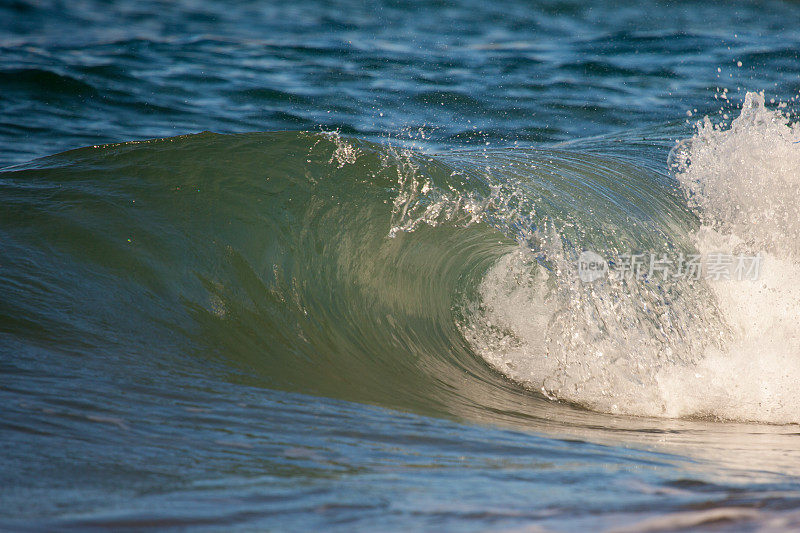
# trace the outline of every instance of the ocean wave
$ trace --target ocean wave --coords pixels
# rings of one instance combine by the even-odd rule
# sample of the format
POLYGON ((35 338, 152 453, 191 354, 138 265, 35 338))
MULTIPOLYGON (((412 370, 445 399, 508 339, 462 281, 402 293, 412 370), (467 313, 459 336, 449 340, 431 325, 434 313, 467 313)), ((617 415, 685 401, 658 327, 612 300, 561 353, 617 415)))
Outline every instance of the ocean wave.
POLYGON ((797 423, 800 410, 791 392, 798 375, 793 340, 797 300, 785 281, 794 277, 794 255, 782 255, 768 243, 794 243, 785 219, 757 230, 737 219, 746 201, 758 214, 791 198, 796 130, 753 98, 729 131, 702 126, 691 142, 673 151, 674 175, 594 150, 486 148, 432 154, 325 133, 203 134, 83 148, 35 161, 0 172, 0 188, 6 203, 0 219, 4 255, 2 323, 18 340, 127 357, 206 360, 233 380, 413 410, 421 413, 494 420, 527 417, 575 417, 573 405, 614 414, 797 423), (578 272, 580 255, 589 249, 617 267, 626 253, 644 250, 687 255, 730 244, 733 236, 771 254, 759 283, 645 276, 584 282, 578 272), (783 146, 767 171, 772 193, 754 197, 757 169, 764 171, 762 143, 783 146), (742 180, 721 180, 734 171, 742 180))

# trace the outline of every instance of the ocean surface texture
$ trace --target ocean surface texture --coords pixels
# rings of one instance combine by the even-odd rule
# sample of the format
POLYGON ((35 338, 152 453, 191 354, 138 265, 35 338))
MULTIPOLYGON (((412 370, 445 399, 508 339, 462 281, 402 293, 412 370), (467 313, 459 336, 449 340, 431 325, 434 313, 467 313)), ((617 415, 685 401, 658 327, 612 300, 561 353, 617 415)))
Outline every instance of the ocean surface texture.
POLYGON ((563 531, 800 530, 800 36, 800 2, 422 1, 0 0, 0 529, 12 531, 179 530, 240 531, 563 531))

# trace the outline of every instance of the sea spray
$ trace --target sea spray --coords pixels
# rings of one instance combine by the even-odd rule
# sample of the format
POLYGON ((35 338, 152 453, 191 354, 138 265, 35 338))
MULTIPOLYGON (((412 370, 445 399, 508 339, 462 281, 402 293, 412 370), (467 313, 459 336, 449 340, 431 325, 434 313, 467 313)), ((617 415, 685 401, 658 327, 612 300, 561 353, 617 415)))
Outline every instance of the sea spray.
MULTIPOLYGON (((694 279, 649 275, 634 278, 606 279, 590 284, 580 281, 575 264, 578 251, 598 232, 585 226, 609 221, 554 215, 537 218, 539 227, 513 225, 520 219, 495 200, 485 203, 484 219, 491 218, 500 229, 517 237, 520 248, 496 263, 481 283, 479 299, 461 330, 473 347, 496 370, 541 394, 607 412, 649 416, 696 417, 779 423, 800 422, 800 402, 795 393, 800 380, 800 268, 796 262, 800 237, 800 215, 796 201, 800 179, 800 128, 781 112, 767 109, 762 94, 748 93, 739 117, 727 128, 703 119, 692 138, 677 145, 669 156, 669 167, 701 224, 683 236, 691 245, 685 249, 682 236, 648 228, 639 230, 657 235, 662 251, 682 257, 684 252, 704 258, 706 268, 712 257, 751 258, 759 262, 755 278, 699 276, 694 279)), ((612 234, 607 246, 592 243, 614 266, 625 253, 625 241, 612 234)), ((597 177, 598 171, 585 179, 590 184, 597 177)), ((596 203, 598 212, 608 208, 596 203)))
POLYGON ((796 394, 800 381, 800 206, 800 125, 779 109, 773 110, 766 107, 763 93, 747 93, 740 115, 726 128, 714 123, 707 117, 699 123, 692 139, 679 144, 671 154, 670 164, 690 203, 704 223, 695 236, 698 251, 708 254, 718 249, 763 256, 758 280, 719 280, 710 282, 717 304, 735 334, 732 342, 722 351, 710 350, 695 369, 661 377, 664 395, 672 400, 675 416, 696 412, 732 419, 782 423, 800 423, 800 399, 796 394))

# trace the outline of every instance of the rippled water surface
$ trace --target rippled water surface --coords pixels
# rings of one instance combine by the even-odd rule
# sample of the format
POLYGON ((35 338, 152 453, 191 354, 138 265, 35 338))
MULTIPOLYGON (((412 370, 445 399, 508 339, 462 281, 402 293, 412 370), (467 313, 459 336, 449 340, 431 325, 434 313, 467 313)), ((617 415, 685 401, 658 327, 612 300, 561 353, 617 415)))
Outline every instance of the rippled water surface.
POLYGON ((0 511, 0 528, 11 530, 557 530, 786 530, 800 527, 800 343, 800 213, 796 206, 800 145, 796 100, 800 87, 800 4, 793 2, 410 2, 0 1, 0 511), (755 283, 658 278, 581 283, 576 270, 578 254, 592 249, 615 266, 626 251, 711 254, 721 250, 763 257, 763 271, 755 283))

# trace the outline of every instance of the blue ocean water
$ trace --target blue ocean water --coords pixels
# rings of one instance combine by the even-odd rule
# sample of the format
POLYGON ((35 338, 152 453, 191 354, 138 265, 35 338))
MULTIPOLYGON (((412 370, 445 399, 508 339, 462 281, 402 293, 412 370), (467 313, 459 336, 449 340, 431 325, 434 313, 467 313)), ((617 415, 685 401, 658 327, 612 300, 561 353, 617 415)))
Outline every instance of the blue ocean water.
POLYGON ((786 530, 800 527, 800 409, 799 296, 800 217, 795 204, 800 153, 796 103, 800 88, 800 3, 787 1, 734 2, 363 2, 0 0, 0 528, 11 530, 618 530, 786 530), (764 270, 757 284, 718 284, 656 278, 582 285, 573 271, 579 252, 591 249, 617 266, 624 251, 708 252, 727 246, 734 253, 764 256, 764 270))

